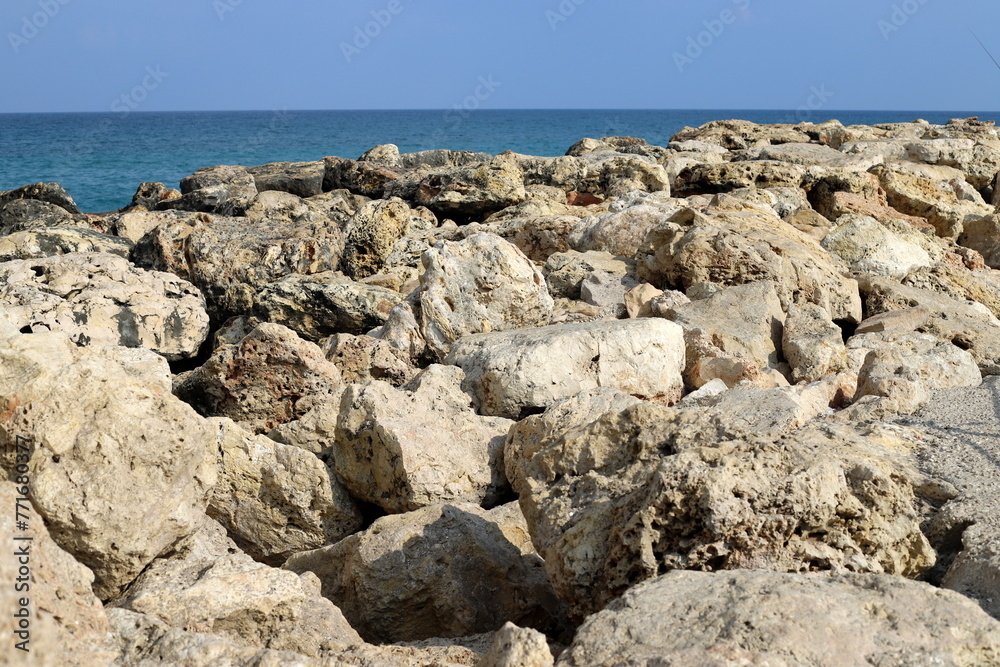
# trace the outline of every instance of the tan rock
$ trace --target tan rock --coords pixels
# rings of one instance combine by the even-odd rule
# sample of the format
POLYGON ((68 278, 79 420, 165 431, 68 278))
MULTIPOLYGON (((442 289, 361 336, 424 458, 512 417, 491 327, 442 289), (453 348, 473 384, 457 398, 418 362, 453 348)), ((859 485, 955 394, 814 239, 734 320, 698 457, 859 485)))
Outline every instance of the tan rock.
POLYGON ((335 446, 331 453, 338 474, 355 497, 378 506, 391 513, 400 513, 443 502, 467 502, 496 504, 507 485, 503 473, 503 444, 506 433, 512 423, 507 419, 478 416, 472 408, 470 397, 460 389, 465 376, 459 367, 430 366, 400 390, 382 381, 348 387, 341 402, 335 446))
POLYGON ((630 318, 653 317, 654 315, 652 304, 654 299, 663 295, 664 292, 646 283, 644 283, 626 292, 624 299, 625 307, 630 318))
POLYGON ((188 407, 171 395, 159 381, 150 381, 144 372, 127 370, 106 355, 73 345, 64 335, 54 334, 17 335, 0 344, 0 403, 8 407, 0 416, 0 444, 12 450, 16 436, 31 439, 29 470, 32 502, 55 542, 94 572, 94 592, 105 600, 119 593, 155 558, 174 549, 201 526, 210 491, 217 478, 212 429, 188 407))
POLYGON ((682 329, 676 324, 653 318, 634 320, 577 323, 528 329, 516 332, 478 335, 464 338, 453 347, 445 362, 462 367, 466 374, 465 389, 472 397, 480 413, 517 419, 547 407, 560 400, 597 387, 612 387, 640 397, 673 402, 680 399, 683 392, 684 343, 682 329))
POLYGON ((209 332, 209 319, 205 309, 205 301, 198 289, 186 281, 170 274, 140 270, 120 256, 101 253, 74 253, 46 258, 0 263, 0 304, 18 321, 18 327, 34 332, 57 331, 65 333, 78 345, 147 347, 174 361, 197 355, 209 332))
POLYGON ((844 664, 923 664, 986 665, 1000 660, 1000 625, 962 596, 919 582, 877 574, 803 575, 744 570, 724 573, 674 572, 637 586, 587 621, 557 664, 564 667, 658 664, 767 665, 844 664))
POLYGON ((406 203, 397 198, 387 200, 377 200, 364 205, 353 218, 348 226, 342 267, 344 272, 351 278, 360 279, 376 274, 382 269, 394 246, 409 230, 411 219, 411 212, 406 203))
POLYGON ((264 433, 278 425, 301 416, 318 403, 331 400, 342 388, 340 369, 327 360, 319 347, 301 339, 291 330, 276 324, 261 324, 237 345, 220 347, 206 363, 187 376, 175 389, 176 394, 207 416, 224 416, 243 423, 253 432, 264 433))
POLYGON ((623 277, 629 273, 630 262, 603 251, 589 251, 581 253, 573 250, 562 253, 557 253, 550 256, 546 262, 544 271, 550 292, 554 297, 562 297, 570 299, 579 299, 583 280, 594 271, 601 271, 608 274, 623 277))
POLYGON ((784 310, 797 302, 811 302, 826 308, 835 320, 860 321, 861 305, 856 281, 843 275, 843 267, 829 256, 813 239, 795 229, 770 212, 722 195, 702 212, 687 208, 676 215, 670 223, 650 233, 637 257, 638 277, 658 287, 691 287, 699 283, 717 283, 723 285, 738 285, 768 279, 773 280, 784 310))
POLYGON ((553 667, 554 661, 545 636, 535 630, 520 628, 509 622, 498 632, 490 651, 477 663, 477 667, 553 667))
MULTIPOLYGON (((7 553, 0 561, 0 575, 7 584, 0 589, 0 603, 4 608, 0 629, 5 639, 5 664, 64 665, 68 667, 86 667, 112 663, 113 653, 102 646, 109 626, 103 607, 91 589, 94 574, 55 544, 30 502, 30 494, 24 494, 24 485, 0 481, 0 500, 7 509, 0 518, 0 531, 5 536, 7 553), (26 575, 18 570, 22 564, 16 553, 22 550, 27 554, 26 575), (17 528, 14 521, 26 519, 27 529, 17 528)), ((14 468, 10 479, 16 480, 18 476, 14 468)))
POLYGON ((183 556, 155 561, 125 594, 114 603, 116 607, 151 616, 171 627, 187 632, 219 635, 244 646, 289 651, 318 658, 361 645, 363 641, 331 602, 320 597, 319 582, 311 575, 298 576, 294 573, 260 564, 241 552, 226 536, 224 529, 214 522, 209 522, 194 539, 190 550, 183 556))
POLYGON ((491 234, 479 232, 459 243, 443 242, 424 255, 424 273, 421 278, 422 290, 420 297, 422 331, 429 345, 439 357, 444 357, 452 343, 462 336, 548 324, 554 303, 548 293, 544 276, 517 247, 491 234))
POLYGON ((792 369, 792 381, 796 383, 804 381, 810 382, 818 380, 827 375, 839 373, 847 369, 847 354, 842 331, 831 319, 828 312, 814 304, 795 305, 790 311, 784 325, 782 348, 784 355, 792 369))
POLYGON ((340 607, 353 626, 369 641, 386 642, 416 640, 434 637, 456 637, 500 629, 508 621, 545 630, 559 625, 560 608, 536 556, 523 556, 477 505, 435 505, 407 514, 382 517, 367 530, 326 548, 293 556, 284 567, 295 572, 314 572, 323 583, 323 595, 340 607))
POLYGON ((410 363, 405 354, 385 341, 368 336, 354 336, 347 334, 338 334, 320 342, 320 345, 327 359, 339 368, 345 384, 366 384, 371 381, 382 380, 398 387, 410 381, 417 371, 410 363))
POLYGON ((208 515, 222 524, 241 549, 258 561, 277 567, 293 554, 331 544, 359 530, 363 523, 361 512, 340 480, 316 455, 298 447, 279 444, 266 437, 251 435, 227 419, 214 420, 218 431, 220 474, 207 508, 208 515))
POLYGON ((636 583, 671 569, 768 569, 777 571, 842 570, 916 575, 934 564, 934 553, 921 532, 913 492, 899 458, 909 445, 882 434, 877 439, 849 425, 810 425, 786 433, 810 413, 798 399, 768 415, 766 409, 756 412, 762 419, 743 423, 742 407, 761 403, 751 397, 730 408, 676 410, 644 404, 608 414, 586 426, 566 428, 545 441, 522 467, 526 478, 514 481, 536 546, 557 591, 579 619, 595 611, 636 583))
POLYGON ((856 334, 888 332, 901 333, 908 333, 920 328, 928 323, 932 315, 931 311, 925 307, 917 307, 900 310, 888 311, 868 318, 861 322, 855 330, 856 334))
POLYGON ((845 216, 837 220, 836 226, 822 241, 823 247, 843 260, 854 270, 901 280, 914 270, 933 266, 942 260, 944 255, 943 249, 925 236, 899 221, 882 223, 871 217, 845 216))

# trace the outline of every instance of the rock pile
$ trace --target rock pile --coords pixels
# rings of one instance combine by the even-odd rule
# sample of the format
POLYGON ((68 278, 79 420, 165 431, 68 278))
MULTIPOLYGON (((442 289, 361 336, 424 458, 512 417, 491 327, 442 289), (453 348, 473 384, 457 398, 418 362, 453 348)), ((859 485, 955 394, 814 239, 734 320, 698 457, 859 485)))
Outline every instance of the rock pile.
POLYGON ((992 124, 961 118, 950 123, 761 125, 727 120, 682 130, 665 148, 624 136, 582 140, 561 157, 375 148, 356 160, 208 167, 181 181, 179 190, 144 182, 129 207, 106 215, 83 214, 60 185, 36 184, 0 194, 0 431, 4 535, 31 539, 29 588, 15 590, 20 564, 0 558, 2 608, 0 634, 32 650, 3 649, 16 665, 446 665, 835 664, 1000 664, 994 481, 954 487, 933 448, 940 438, 919 416, 951 392, 976 391, 985 376, 1000 376, 1000 134, 992 124))

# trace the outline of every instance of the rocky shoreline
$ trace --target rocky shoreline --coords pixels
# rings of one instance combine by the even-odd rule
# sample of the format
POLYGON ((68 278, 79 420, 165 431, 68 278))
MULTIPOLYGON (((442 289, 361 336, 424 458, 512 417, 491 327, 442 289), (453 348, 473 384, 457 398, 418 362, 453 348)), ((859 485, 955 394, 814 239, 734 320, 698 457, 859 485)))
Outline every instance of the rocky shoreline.
POLYGON ((1000 215, 1000 132, 975 118, 867 126, 720 121, 679 132, 665 148, 624 136, 581 140, 560 158, 375 147, 359 159, 202 168, 174 188, 144 182, 129 207, 109 213, 84 214, 58 183, 0 192, 0 419, 4 549, 30 542, 30 559, 0 558, 0 629, 11 664, 106 665, 829 665, 1000 665, 1000 449, 992 445, 1000 417, 1000 215))

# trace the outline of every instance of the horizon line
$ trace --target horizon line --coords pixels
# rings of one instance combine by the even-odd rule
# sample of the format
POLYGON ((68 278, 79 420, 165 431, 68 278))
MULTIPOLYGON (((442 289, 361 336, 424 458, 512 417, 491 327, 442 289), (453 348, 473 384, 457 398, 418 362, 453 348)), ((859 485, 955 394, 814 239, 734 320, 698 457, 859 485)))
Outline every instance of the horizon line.
MULTIPOLYGON (((696 112, 775 112, 782 113, 795 112, 795 109, 783 108, 653 108, 592 108, 552 107, 546 108, 513 107, 501 108, 479 109, 470 113, 491 112, 696 112)), ((188 109, 180 110, 130 111, 128 115, 145 115, 169 113, 187 114, 200 113, 384 113, 417 112, 449 112, 451 108, 391 108, 369 109, 273 109, 188 109)), ((829 109, 825 114, 831 114, 840 112, 853 113, 933 113, 937 114, 964 113, 981 113, 1000 114, 1000 110, 950 109, 845 109, 829 109)), ((122 115, 120 111, 0 111, 0 115, 50 115, 91 114, 100 115, 111 114, 122 115)), ((819 113, 825 113, 820 110, 815 110, 819 113)))

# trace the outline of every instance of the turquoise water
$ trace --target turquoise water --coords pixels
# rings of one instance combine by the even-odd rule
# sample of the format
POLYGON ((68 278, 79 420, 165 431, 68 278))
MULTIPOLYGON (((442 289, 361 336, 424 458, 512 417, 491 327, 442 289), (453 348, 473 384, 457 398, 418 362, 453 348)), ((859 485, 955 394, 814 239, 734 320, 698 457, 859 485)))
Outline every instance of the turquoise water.
POLYGON ((0 191, 39 181, 62 183, 84 211, 101 212, 127 206, 141 181, 161 181, 175 188, 181 178, 202 167, 220 164, 258 165, 269 162, 318 160, 328 155, 356 158, 375 145, 395 142, 403 152, 440 148, 498 153, 508 149, 527 154, 560 156, 580 138, 613 135, 637 136, 662 146, 683 126, 697 126, 716 119, 741 118, 760 123, 837 120, 850 125, 908 121, 920 118, 939 124, 951 118, 978 115, 981 119, 1000 120, 1000 112, 813 111, 665 110, 661 111, 585 110, 481 110, 477 111, 316 111, 50 114, 0 114, 0 191))

